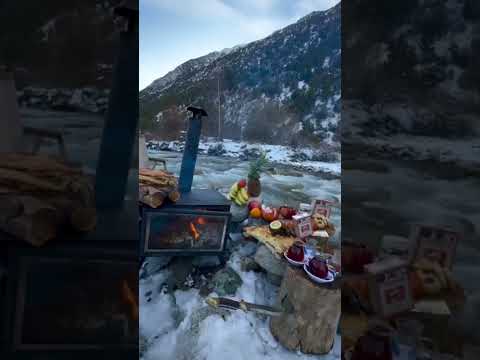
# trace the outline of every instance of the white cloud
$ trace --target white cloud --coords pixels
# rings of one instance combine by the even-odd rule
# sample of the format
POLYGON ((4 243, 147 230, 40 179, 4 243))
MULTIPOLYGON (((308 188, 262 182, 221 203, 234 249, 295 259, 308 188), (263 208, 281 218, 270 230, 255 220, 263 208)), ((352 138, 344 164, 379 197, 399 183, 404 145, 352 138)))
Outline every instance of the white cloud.
POLYGON ((230 17, 236 14, 234 10, 219 0, 204 0, 200 1, 196 0, 140 0, 149 5, 155 6, 163 10, 170 11, 178 14, 179 15, 193 17, 210 17, 213 15, 216 17, 230 17))
POLYGON ((243 0, 239 1, 229 0, 223 0, 224 3, 228 4, 232 7, 242 8, 243 9, 249 9, 253 13, 260 11, 268 11, 274 9, 277 4, 278 0, 243 0))
POLYGON ((296 14, 304 14, 320 10, 325 10, 334 6, 340 2, 339 0, 298 0, 291 3, 295 4, 295 10, 296 14))
MULTIPOLYGON (((170 52, 161 56, 154 56, 157 52, 161 55, 160 44, 144 44, 141 39, 140 58, 140 88, 146 86, 155 79, 165 74, 188 59, 204 55, 213 51, 261 39, 282 28, 315 10, 325 10, 337 4, 339 0, 204 0, 140 0, 143 5, 156 12, 168 13, 169 16, 186 18, 196 22, 204 23, 211 28, 212 22, 220 29, 224 28, 225 32, 215 39, 210 38, 204 44, 195 43, 192 50, 186 50, 188 46, 182 47, 177 54, 170 52), (238 43, 227 44, 224 39, 230 28, 235 34, 235 39, 238 43), (145 51, 147 46, 150 51, 145 51)), ((142 27, 142 16, 140 12, 140 27, 142 27)))
POLYGON ((269 10, 274 4, 276 0, 242 0, 241 8, 234 7, 221 0, 141 0, 148 4, 157 7, 162 10, 172 12, 178 15, 185 16, 192 18, 208 20, 214 16, 216 22, 223 21, 227 22, 256 38, 265 37, 283 25, 281 21, 273 16, 263 16, 256 14, 256 10, 269 10), (244 2, 251 5, 250 9, 252 13, 247 15, 243 10, 245 6, 244 2))
POLYGON ((203 0, 201 1, 195 0, 140 0, 151 6, 155 6, 163 10, 170 11, 182 16, 185 16, 195 18, 203 18, 207 16, 214 16, 217 18, 229 18, 235 16, 236 12, 233 8, 227 5, 223 2, 219 0, 203 0))

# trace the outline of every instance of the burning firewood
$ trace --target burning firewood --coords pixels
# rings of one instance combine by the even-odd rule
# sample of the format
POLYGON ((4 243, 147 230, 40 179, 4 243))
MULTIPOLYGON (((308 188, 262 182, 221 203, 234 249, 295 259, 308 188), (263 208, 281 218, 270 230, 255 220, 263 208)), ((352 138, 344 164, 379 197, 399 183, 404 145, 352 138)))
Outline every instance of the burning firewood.
POLYGON ((128 304, 130 307, 130 313, 131 317, 134 321, 138 321, 138 316, 139 318, 138 311, 138 302, 137 298, 131 289, 126 281, 122 281, 122 294, 124 299, 128 304))

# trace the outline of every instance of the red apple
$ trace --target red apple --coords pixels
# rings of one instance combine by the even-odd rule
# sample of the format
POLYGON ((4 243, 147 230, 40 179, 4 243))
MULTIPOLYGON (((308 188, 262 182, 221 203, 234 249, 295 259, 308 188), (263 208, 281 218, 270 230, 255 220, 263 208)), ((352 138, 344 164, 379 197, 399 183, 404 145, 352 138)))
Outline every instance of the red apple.
POLYGON ((296 210, 290 207, 286 206, 282 206, 279 211, 282 218, 285 219, 292 219, 292 217, 296 214, 296 210))
POLYGON ((254 210, 252 209, 257 208, 261 209, 261 203, 258 201, 255 200, 251 201, 248 205, 248 207, 249 211, 254 210))
POLYGON ((289 258, 292 260, 300 262, 303 261, 304 257, 304 247, 299 244, 293 244, 289 249, 287 253, 288 258, 289 258))
POLYGON ((318 257, 313 257, 315 258, 311 259, 308 265, 308 270, 314 275, 320 278, 324 279, 328 277, 328 269, 326 261, 318 257))
POLYGON ((246 187, 247 183, 248 182, 244 179, 240 179, 242 180, 238 181, 238 184, 237 184, 239 188, 243 188, 246 187))

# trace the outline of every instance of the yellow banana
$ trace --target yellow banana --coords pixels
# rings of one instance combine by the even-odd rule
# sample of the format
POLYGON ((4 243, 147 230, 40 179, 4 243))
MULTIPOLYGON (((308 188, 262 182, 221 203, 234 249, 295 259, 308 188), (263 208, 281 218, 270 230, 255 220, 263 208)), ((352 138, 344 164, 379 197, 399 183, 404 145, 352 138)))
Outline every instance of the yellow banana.
POLYGON ((239 196, 242 200, 243 202, 247 202, 249 200, 249 196, 245 188, 242 188, 239 192, 239 196))

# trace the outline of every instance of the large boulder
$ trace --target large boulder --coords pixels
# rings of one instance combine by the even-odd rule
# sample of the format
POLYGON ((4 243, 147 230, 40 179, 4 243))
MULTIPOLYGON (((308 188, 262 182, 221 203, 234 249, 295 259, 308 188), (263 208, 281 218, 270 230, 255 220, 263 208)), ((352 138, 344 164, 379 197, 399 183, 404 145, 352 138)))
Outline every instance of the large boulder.
POLYGON ((212 145, 208 148, 207 153, 208 155, 213 156, 221 156, 225 154, 226 152, 224 145, 221 143, 213 145, 212 145))
POLYGON ((314 161, 332 163, 339 162, 339 154, 335 152, 316 152, 312 155, 311 160, 314 161))
POLYGON ((258 248, 254 258, 255 261, 261 268, 267 272, 267 279, 271 282, 276 285, 280 285, 287 266, 287 262, 282 259, 277 258, 265 245, 258 246, 258 248))
POLYGON ((341 290, 337 286, 327 287, 320 286, 314 283, 307 277, 302 269, 288 267, 282 282, 278 298, 278 304, 284 311, 281 316, 271 318, 270 327, 272 335, 286 348, 293 351, 300 351, 306 354, 326 354, 330 352, 334 344, 341 312, 341 290))
POLYGON ((257 148, 250 148, 244 147, 246 148, 242 148, 242 152, 243 151, 239 156, 239 159, 242 161, 249 161, 254 159, 258 159, 261 155, 261 150, 257 148))

